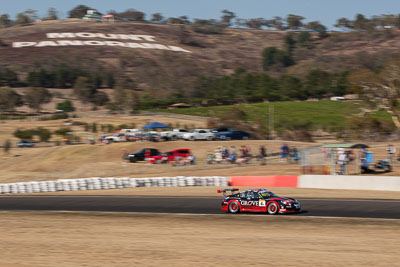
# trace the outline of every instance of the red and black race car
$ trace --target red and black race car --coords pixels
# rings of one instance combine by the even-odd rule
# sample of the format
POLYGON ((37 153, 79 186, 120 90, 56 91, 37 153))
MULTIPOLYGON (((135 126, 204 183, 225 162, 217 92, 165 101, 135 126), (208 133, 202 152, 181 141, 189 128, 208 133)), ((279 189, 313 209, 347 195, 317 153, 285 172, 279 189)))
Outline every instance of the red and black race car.
POLYGON ((301 204, 297 200, 292 198, 280 197, 276 195, 272 192, 268 190, 264 189, 256 189, 235 193, 235 192, 240 190, 236 188, 226 189, 216 191, 219 193, 223 193, 224 198, 222 202, 222 210, 226 211, 230 213, 238 213, 242 211, 259 212, 265 212, 269 214, 274 215, 280 213, 296 213, 300 212, 301 208, 301 204), (225 194, 228 192, 232 193, 229 195, 225 194))

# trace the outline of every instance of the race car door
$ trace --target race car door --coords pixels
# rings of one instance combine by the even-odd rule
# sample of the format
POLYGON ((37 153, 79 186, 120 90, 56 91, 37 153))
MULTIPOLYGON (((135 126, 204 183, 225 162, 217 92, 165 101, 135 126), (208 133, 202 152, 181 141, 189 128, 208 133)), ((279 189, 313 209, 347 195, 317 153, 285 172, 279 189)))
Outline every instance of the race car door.
POLYGON ((260 196, 258 192, 253 192, 253 203, 254 203, 253 207, 253 211, 265 211, 266 207, 266 201, 260 196))
POLYGON ((259 210, 258 203, 259 201, 258 194, 257 192, 249 191, 244 191, 246 192, 242 192, 240 196, 241 198, 241 202, 242 210, 245 211, 257 211, 259 210))

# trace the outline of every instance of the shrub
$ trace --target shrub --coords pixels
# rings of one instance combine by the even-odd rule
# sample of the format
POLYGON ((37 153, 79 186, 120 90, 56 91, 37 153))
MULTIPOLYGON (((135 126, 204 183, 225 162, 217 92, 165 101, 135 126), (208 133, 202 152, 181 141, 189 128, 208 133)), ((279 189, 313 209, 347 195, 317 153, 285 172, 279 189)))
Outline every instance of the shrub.
POLYGON ((59 135, 64 137, 68 135, 69 132, 71 132, 71 129, 67 127, 68 128, 61 128, 55 131, 54 130, 54 134, 59 135))
POLYGON ((3 148, 5 153, 8 154, 11 148, 11 144, 10 140, 7 139, 4 143, 3 148))
POLYGON ((41 142, 46 142, 51 138, 51 134, 50 130, 40 127, 36 130, 36 134, 39 138, 41 142))
POLYGON ((14 131, 13 135, 18 138, 22 140, 32 140, 34 135, 35 135, 35 131, 33 130, 24 130, 16 129, 18 130, 14 131))
POLYGON ((59 110, 63 110, 65 112, 71 112, 75 111, 75 109, 71 101, 70 100, 66 100, 57 104, 57 109, 59 110))
POLYGON ((69 115, 67 113, 63 112, 64 113, 54 114, 50 116, 47 116, 39 117, 39 120, 42 121, 53 120, 68 119, 69 117, 69 115))

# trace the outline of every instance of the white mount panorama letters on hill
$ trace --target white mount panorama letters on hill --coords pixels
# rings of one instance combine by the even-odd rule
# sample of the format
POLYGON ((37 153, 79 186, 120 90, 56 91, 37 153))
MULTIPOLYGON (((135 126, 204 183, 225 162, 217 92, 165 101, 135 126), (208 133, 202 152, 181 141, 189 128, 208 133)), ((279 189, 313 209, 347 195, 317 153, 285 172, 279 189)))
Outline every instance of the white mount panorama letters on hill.
POLYGON ((147 42, 155 42, 155 37, 150 35, 119 34, 90 33, 86 32, 81 32, 77 33, 46 33, 47 38, 52 39, 63 38, 79 38, 86 39, 90 38, 103 39, 109 39, 107 40, 63 40, 53 40, 29 42, 13 42, 12 47, 16 48, 31 47, 47 47, 49 46, 54 47, 77 46, 112 46, 130 48, 153 49, 157 49, 173 51, 180 52, 191 53, 191 51, 175 46, 171 46, 160 44, 147 42), (109 41, 110 40, 122 40, 141 41, 145 43, 130 42, 109 41))

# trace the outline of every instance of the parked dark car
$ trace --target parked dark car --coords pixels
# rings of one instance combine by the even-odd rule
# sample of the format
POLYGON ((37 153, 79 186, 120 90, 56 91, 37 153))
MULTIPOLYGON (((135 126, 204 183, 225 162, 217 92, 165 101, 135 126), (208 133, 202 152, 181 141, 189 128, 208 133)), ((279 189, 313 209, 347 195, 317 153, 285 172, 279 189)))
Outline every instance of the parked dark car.
POLYGON ((34 147, 34 143, 28 141, 22 140, 18 142, 17 146, 22 148, 23 147, 34 147))
POLYGON ((221 126, 222 127, 218 127, 211 129, 211 131, 216 133, 219 132, 227 132, 232 130, 232 129, 231 127, 221 126))
POLYGON ((243 131, 237 130, 230 130, 232 131, 221 132, 217 132, 216 135, 216 139, 219 140, 247 140, 249 139, 251 135, 248 133, 243 131))
POLYGON ((151 157, 159 155, 161 155, 160 151, 158 149, 150 148, 143 148, 143 149, 135 153, 128 154, 127 159, 131 162, 144 161, 146 157, 151 157))

